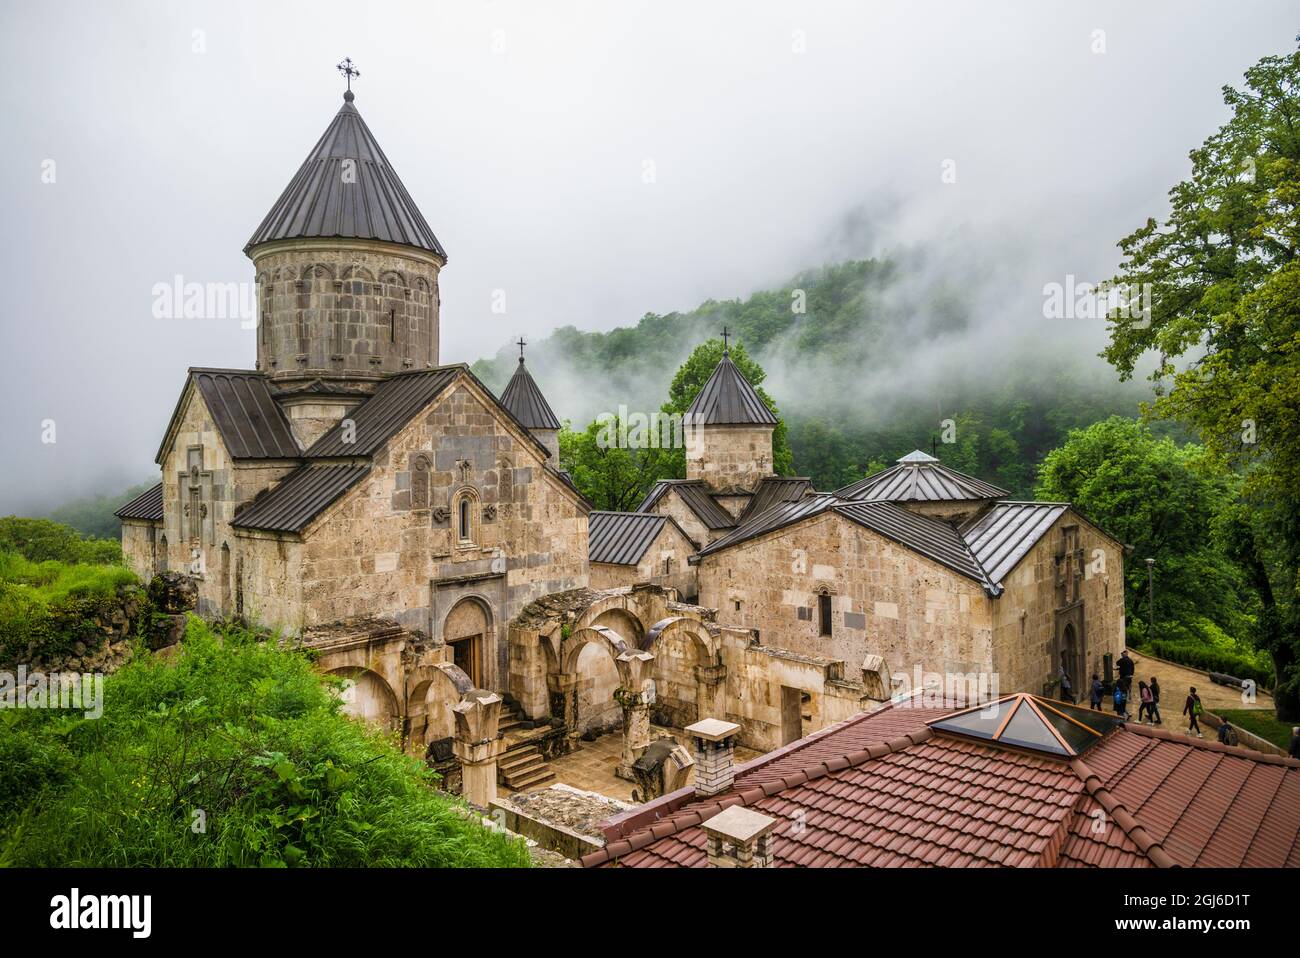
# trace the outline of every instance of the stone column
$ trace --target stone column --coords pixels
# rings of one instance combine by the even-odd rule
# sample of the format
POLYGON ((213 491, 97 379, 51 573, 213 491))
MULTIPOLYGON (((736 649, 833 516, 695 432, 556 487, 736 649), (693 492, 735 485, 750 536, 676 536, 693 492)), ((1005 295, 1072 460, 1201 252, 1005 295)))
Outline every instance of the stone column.
POLYGON ((721 664, 696 666, 694 672, 697 683, 697 720, 712 716, 726 714, 726 705, 723 695, 727 671, 726 666, 721 664))
POLYGON ((654 654, 635 650, 620 654, 615 661, 620 677, 620 686, 614 694, 623 711, 624 723, 623 745, 621 759, 616 771, 617 777, 636 782, 634 763, 650 744, 649 735, 650 731, 649 708, 655 697, 652 675, 654 654))
POLYGON ((454 714, 455 728, 453 751, 462 766, 462 795, 469 803, 487 809, 496 795, 497 759, 505 747, 505 742, 497 737, 502 698, 493 693, 476 690, 467 694, 462 701, 451 707, 454 714))
POLYGON ((567 737, 566 753, 574 749, 580 734, 577 726, 578 720, 578 691, 579 677, 577 673, 549 673, 546 678, 552 716, 560 719, 566 731, 567 737))

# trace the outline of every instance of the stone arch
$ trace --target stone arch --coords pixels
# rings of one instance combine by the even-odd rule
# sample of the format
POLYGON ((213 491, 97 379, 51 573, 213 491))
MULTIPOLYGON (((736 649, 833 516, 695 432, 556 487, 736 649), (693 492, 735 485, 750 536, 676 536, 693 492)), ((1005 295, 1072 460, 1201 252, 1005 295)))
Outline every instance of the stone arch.
POLYGON ((396 728, 401 714, 398 697, 389 684, 382 676, 370 669, 354 666, 345 666, 330 670, 327 674, 342 677, 350 683, 343 691, 343 711, 350 716, 391 729, 396 728))
POLYGON ((608 628, 620 635, 627 641, 630 648, 645 648, 647 630, 639 618, 631 611, 620 606, 615 606, 604 610, 590 622, 591 626, 608 628))
POLYGON ((675 616, 657 622, 647 632, 644 640, 638 647, 644 651, 656 652, 655 647, 661 639, 678 635, 689 637, 696 649, 702 664, 716 664, 718 655, 718 641, 699 620, 684 616, 675 616))
POLYGON ((656 687, 656 695, 652 710, 654 721, 664 726, 682 728, 704 718, 719 717, 719 693, 725 691, 721 686, 726 676, 721 666, 718 639, 698 620, 684 616, 673 616, 654 623, 640 649, 654 654, 655 659, 652 672, 656 687))
POLYGON ((569 727, 581 732, 614 726, 621 720, 621 712, 613 695, 620 683, 615 660, 630 648, 622 636, 612 629, 602 626, 575 628, 561 644, 563 672, 576 677, 577 685, 573 692, 572 713, 566 718, 569 727))
POLYGON ((453 544, 460 546, 478 545, 480 543, 481 511, 480 497, 478 491, 472 486, 467 485, 457 489, 452 495, 450 516, 453 544))
POLYGON ((575 671, 578 658, 583 648, 589 643, 595 643, 606 648, 611 658, 615 659, 628 650, 628 645, 622 637, 611 629, 601 626, 577 628, 571 633, 562 650, 562 671, 569 673, 575 671))
POLYGON ((328 264, 322 263, 312 263, 303 267, 300 278, 304 280, 315 279, 328 279, 332 280, 336 277, 333 270, 328 264))
POLYGON ((451 663, 438 663, 413 670, 407 680, 408 690, 406 709, 408 747, 423 754, 431 743, 453 736, 454 720, 450 707, 461 701, 465 695, 474 689, 474 683, 462 669, 451 663))
POLYGON ((374 282, 374 273, 364 266, 358 265, 350 265, 343 270, 342 278, 346 280, 351 279, 374 282))
POLYGON ((495 626, 491 604, 482 596, 471 594, 462 597, 451 607, 443 621, 441 632, 442 641, 452 649, 454 664, 479 686, 487 685, 490 657, 495 651, 495 626))

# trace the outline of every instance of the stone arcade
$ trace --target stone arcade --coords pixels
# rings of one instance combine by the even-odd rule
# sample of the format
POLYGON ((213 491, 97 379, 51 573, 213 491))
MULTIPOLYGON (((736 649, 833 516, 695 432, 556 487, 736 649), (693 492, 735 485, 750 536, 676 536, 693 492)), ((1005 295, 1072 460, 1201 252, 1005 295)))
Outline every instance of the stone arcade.
POLYGON ((363 120, 349 91, 332 122, 246 245, 259 288, 255 369, 188 369, 156 456, 161 483, 119 510, 128 560, 142 576, 181 571, 194 579, 200 615, 245 620, 296 637, 316 651, 322 671, 346 677, 348 709, 360 717, 399 729, 410 750, 427 755, 480 806, 493 800, 497 783, 520 791, 552 780, 546 763, 601 731, 623 731, 619 775, 642 782, 678 782, 689 760, 679 747, 652 748, 656 725, 689 746, 687 727, 706 719, 733 724, 744 747, 767 751, 883 703, 915 669, 949 680, 992 675, 1003 691, 1044 692, 1063 666, 1079 689, 1124 642, 1121 547, 1065 504, 1007 503, 1005 492, 919 453, 833 494, 772 472, 773 415, 726 353, 689 412, 687 478, 659 483, 635 513, 595 513, 558 464, 558 419, 521 359, 509 384, 498 398, 463 364, 442 363, 439 282, 449 258, 363 120))

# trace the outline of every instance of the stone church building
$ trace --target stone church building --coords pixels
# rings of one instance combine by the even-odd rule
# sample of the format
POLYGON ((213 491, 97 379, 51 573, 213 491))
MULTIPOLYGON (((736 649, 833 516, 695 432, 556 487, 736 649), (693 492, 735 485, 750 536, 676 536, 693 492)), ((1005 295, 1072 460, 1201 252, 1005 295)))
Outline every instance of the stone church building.
MULTIPOLYGON (((877 704, 914 673, 1000 673, 1001 690, 1043 692, 1064 665, 1077 687, 1124 645, 1122 547, 1065 504, 1007 502, 1007 493, 916 452, 888 470, 830 494, 772 472, 773 415, 726 354, 688 413, 687 478, 658 483, 635 513, 595 513, 558 463, 559 420, 523 363, 498 397, 463 364, 445 364, 439 350, 440 276, 448 257, 356 108, 352 92, 246 245, 260 291, 254 369, 190 368, 156 454, 161 483, 121 509, 124 549, 138 574, 181 571, 197 580, 199 614, 251 621, 317 645, 322 669, 357 678, 356 713, 400 727, 414 749, 450 738, 453 706, 473 689, 492 690, 506 697, 510 745, 560 753, 584 731, 610 722, 631 729, 644 719, 679 728, 707 715, 739 722, 745 744, 768 750, 877 704)), ((515 784, 537 781, 521 758, 515 784)), ((627 766, 648 744, 642 735, 630 747, 627 766)))

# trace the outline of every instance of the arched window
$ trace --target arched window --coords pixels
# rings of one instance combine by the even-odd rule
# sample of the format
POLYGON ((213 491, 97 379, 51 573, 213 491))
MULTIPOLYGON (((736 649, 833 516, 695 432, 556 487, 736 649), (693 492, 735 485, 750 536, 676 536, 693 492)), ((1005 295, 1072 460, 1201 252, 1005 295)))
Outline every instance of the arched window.
POLYGON ((819 622, 820 628, 818 633, 822 636, 830 636, 832 633, 832 606, 830 593, 822 592, 818 596, 819 622))
POLYGON ((461 498, 459 505, 459 513, 458 530, 459 538, 463 541, 467 541, 472 539, 470 500, 468 496, 461 498))

